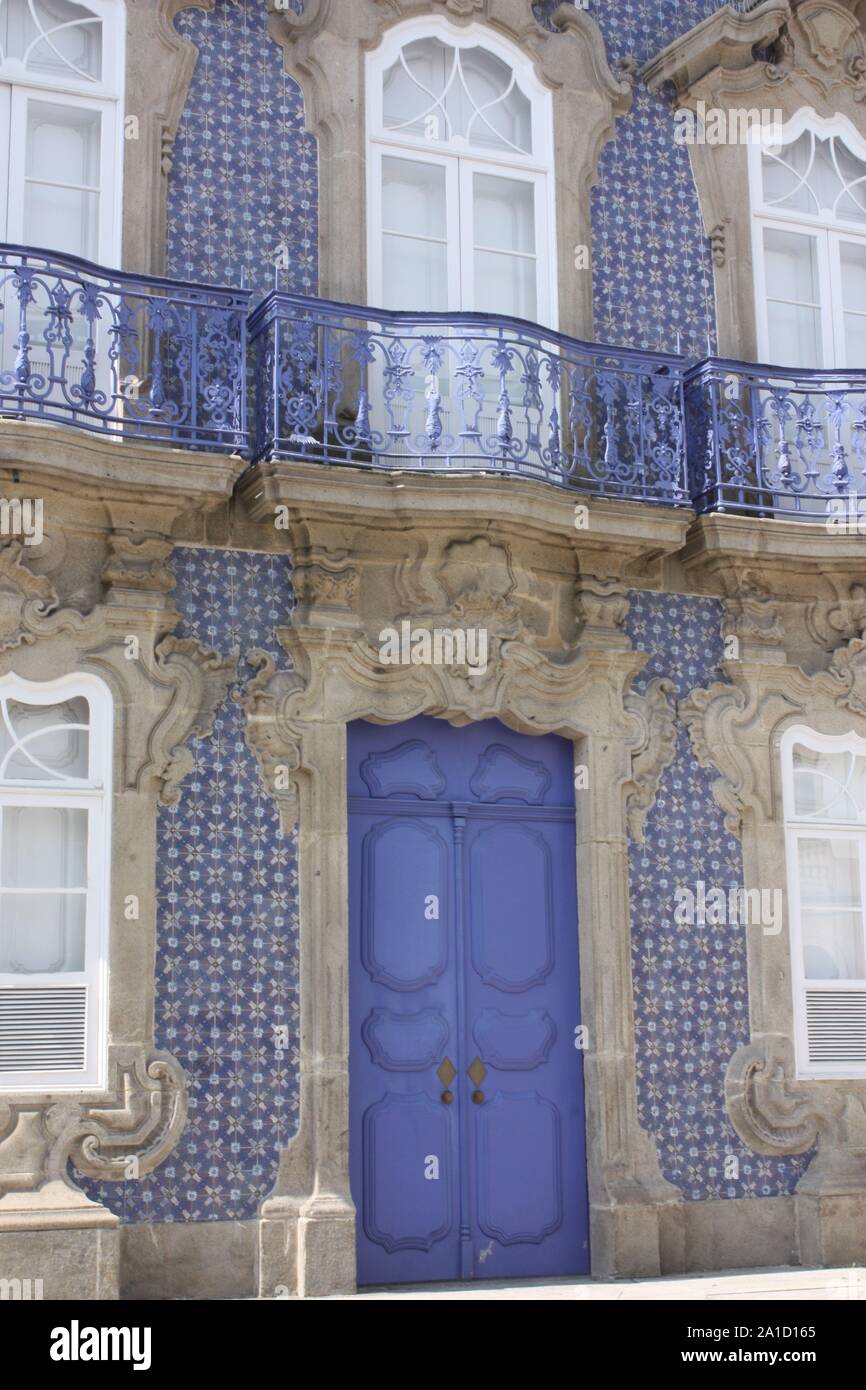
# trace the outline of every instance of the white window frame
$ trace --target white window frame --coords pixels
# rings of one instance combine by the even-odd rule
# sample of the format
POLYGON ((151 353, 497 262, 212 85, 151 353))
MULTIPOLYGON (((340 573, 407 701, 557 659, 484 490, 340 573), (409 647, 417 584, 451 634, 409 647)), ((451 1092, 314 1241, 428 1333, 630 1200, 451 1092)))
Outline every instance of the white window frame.
POLYGON ((88 777, 61 783, 56 779, 11 782, 0 778, 0 835, 3 807, 77 807, 88 810, 87 866, 84 971, 27 975, 0 972, 0 988, 44 989, 80 986, 86 988, 86 1062, 83 1070, 0 1072, 0 1093, 17 1092, 35 1093, 101 1090, 105 1087, 108 1025, 108 952, 110 903, 113 722, 113 699, 108 685, 90 673, 77 673, 38 683, 12 674, 0 677, 0 697, 35 705, 52 705, 83 697, 88 703, 90 716, 88 777))
MULTIPOLYGON (((456 197, 465 204, 468 182, 474 172, 491 173, 534 183, 535 191, 537 284, 538 296, 537 323, 557 329, 557 302, 549 268, 557 264, 552 93, 537 79, 530 59, 477 23, 458 29, 442 16, 417 17, 390 29, 377 49, 366 56, 367 200, 367 273, 368 301, 379 306, 384 298, 382 240, 382 156, 388 154, 416 161, 438 162, 456 166, 456 197), (477 144, 433 142, 406 132, 394 133, 385 129, 383 115, 383 84, 385 75, 406 45, 421 38, 436 38, 456 49, 483 48, 512 68, 520 89, 532 104, 533 155, 512 151, 497 153, 477 144)), ((473 252, 471 199, 464 216, 449 197, 447 209, 449 303, 443 306, 444 312, 472 311, 473 252)), ((448 193, 454 180, 446 174, 448 193)))
POLYGON ((36 100, 100 111, 101 117, 99 241, 95 263, 109 268, 121 266, 122 234, 126 20, 126 0, 80 0, 102 20, 102 78, 98 81, 77 77, 73 72, 55 76, 31 72, 16 58, 0 62, 0 240, 21 243, 23 232, 23 200, 27 101, 36 100))
POLYGON ((798 817, 795 813, 793 748, 795 744, 801 744, 817 752, 846 752, 866 757, 866 739, 853 732, 843 735, 825 735, 805 726, 793 726, 785 732, 780 745, 785 833, 785 843, 794 1017, 794 1033, 797 1075, 804 1079, 853 1079, 866 1077, 866 1063, 810 1062, 809 1055, 806 1004, 806 990, 831 992, 838 991, 866 993, 866 979, 813 980, 805 976, 797 846, 800 839, 841 839, 858 842, 861 902, 863 906, 863 930, 866 937, 866 815, 859 821, 839 822, 798 817))
MULTIPOLYGON (((763 203, 762 154, 767 141, 752 141, 748 148, 752 248, 759 361, 774 365, 798 367, 797 363, 772 363, 770 359, 769 330, 763 232, 765 228, 794 232, 813 237, 817 242, 817 258, 821 306, 821 331, 824 356, 833 358, 819 363, 819 369, 854 368, 860 364, 845 361, 845 328, 841 286, 839 246, 841 242, 848 241, 866 247, 866 224, 799 212, 763 203)), ((781 128, 779 144, 788 145, 809 129, 822 139, 834 136, 842 140, 856 157, 866 161, 866 141, 846 116, 821 117, 810 108, 803 108, 781 128)))

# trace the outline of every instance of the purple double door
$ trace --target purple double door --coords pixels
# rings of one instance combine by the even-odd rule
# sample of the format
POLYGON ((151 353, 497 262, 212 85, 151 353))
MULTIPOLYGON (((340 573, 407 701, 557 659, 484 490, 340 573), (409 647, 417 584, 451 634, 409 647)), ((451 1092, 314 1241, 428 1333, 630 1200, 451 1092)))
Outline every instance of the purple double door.
POLYGON ((589 1272, 583 1082, 580 1022, 572 744, 555 736, 521 737, 493 720, 459 729, 425 716, 395 727, 356 722, 348 731, 351 932, 350 1038, 350 1149, 352 1189, 357 1211, 360 1284, 568 1275, 589 1272))

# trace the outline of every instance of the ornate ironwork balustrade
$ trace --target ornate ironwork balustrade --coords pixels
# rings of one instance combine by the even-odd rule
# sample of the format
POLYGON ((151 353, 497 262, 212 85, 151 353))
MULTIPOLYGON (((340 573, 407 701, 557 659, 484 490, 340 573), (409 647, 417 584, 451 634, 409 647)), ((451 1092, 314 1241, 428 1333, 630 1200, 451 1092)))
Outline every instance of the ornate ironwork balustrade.
POLYGON ((771 516, 791 516, 820 523, 848 504, 841 499, 866 495, 866 370, 803 370, 754 365, 713 357, 696 364, 686 372, 688 447, 693 504, 698 512, 723 511, 771 516))
POLYGON ((11 245, 1 245, 0 262, 0 415, 37 418, 114 436, 131 437, 189 447, 242 453, 248 450, 245 371, 249 292, 187 283, 108 270, 75 258, 11 245))
POLYGON ((486 314, 410 314, 350 306, 274 291, 252 312, 250 327, 254 403, 252 460, 275 458, 445 473, 483 472, 528 477, 598 495, 674 505, 689 505, 684 448, 683 358, 587 344, 517 319, 486 314))

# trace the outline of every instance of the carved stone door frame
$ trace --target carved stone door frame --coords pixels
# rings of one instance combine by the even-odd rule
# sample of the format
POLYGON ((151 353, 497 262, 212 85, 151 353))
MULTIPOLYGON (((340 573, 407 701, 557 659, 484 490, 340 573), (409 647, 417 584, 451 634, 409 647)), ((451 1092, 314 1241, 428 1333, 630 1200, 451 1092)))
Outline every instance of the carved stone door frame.
POLYGON ((659 1273, 664 1266, 662 1246, 677 1235, 680 1194, 661 1177, 654 1145, 637 1120, 627 864, 628 833, 639 836, 662 773, 673 757, 674 729, 667 681, 653 680, 643 696, 628 691, 646 659, 622 637, 612 646, 608 627, 587 625, 577 646, 556 662, 519 639, 504 643, 483 679, 448 667, 386 666, 363 634, 333 625, 300 622, 278 634, 294 669, 280 672, 267 656, 246 694, 248 738, 287 825, 297 822, 300 902, 300 1117, 297 1134, 282 1153, 275 1187, 259 1209, 259 1281, 260 1296, 317 1296, 355 1289, 355 1211, 350 1192, 348 1150, 348 1005, 349 937, 346 729, 356 719, 395 724, 425 713, 458 725, 494 717, 523 734, 557 733, 573 740, 576 765, 587 769, 588 790, 577 793, 575 868, 579 886, 582 1015, 591 1039, 585 1060, 591 1244, 594 1273, 659 1273))

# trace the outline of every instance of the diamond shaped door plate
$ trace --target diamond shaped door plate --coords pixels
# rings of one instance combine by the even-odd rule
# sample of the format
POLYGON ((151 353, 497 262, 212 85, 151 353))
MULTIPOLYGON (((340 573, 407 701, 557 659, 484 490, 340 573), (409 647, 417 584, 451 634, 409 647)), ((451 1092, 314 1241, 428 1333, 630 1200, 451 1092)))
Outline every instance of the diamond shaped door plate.
POLYGON ((480 1058, 476 1057, 468 1069, 468 1074, 476 1088, 480 1087, 487 1074, 487 1070, 480 1058))
POLYGON ((448 1087, 457 1074, 456 1069, 453 1065, 448 1057, 446 1056, 437 1070, 437 1076, 444 1087, 448 1087))

